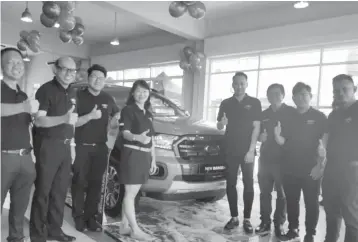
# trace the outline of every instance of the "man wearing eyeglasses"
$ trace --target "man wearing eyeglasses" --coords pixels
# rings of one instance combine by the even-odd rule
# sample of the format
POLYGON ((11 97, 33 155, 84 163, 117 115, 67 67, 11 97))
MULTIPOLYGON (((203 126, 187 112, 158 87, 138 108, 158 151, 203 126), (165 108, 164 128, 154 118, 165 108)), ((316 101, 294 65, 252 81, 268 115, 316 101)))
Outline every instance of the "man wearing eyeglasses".
POLYGON ((74 91, 69 85, 74 82, 76 75, 76 65, 73 59, 69 57, 62 57, 55 62, 55 77, 50 81, 42 85, 38 90, 35 97, 39 101, 40 107, 35 119, 35 125, 40 128, 41 136, 41 145, 39 153, 39 159, 36 164, 37 177, 35 183, 35 190, 32 205, 30 223, 30 236, 32 242, 45 242, 46 240, 67 241, 73 241, 77 238, 65 234, 61 229, 63 221, 65 201, 70 180, 71 168, 75 153, 74 148, 74 126, 78 118, 75 108, 76 100, 76 96, 74 91))
POLYGON ((106 144, 107 140, 107 129, 109 124, 111 129, 118 129, 119 125, 118 119, 120 118, 119 109, 110 95, 102 91, 104 87, 107 74, 107 70, 101 66, 96 64, 88 69, 88 86, 81 90, 77 91, 78 103, 77 107, 79 118, 76 124, 75 138, 76 144, 76 158, 73 167, 74 176, 73 174, 71 193, 72 191, 72 214, 74 218, 76 229, 82 232, 86 227, 91 231, 97 231, 101 229, 95 218, 98 210, 97 208, 100 201, 100 195, 103 175, 107 166, 108 148, 106 144))

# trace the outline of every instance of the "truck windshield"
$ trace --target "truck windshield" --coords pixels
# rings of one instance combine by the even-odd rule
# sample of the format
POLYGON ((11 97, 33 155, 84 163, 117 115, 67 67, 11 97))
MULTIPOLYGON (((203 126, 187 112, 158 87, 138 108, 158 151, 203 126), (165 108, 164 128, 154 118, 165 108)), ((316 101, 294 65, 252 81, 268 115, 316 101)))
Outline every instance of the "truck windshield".
POLYGON ((171 101, 168 99, 164 98, 159 95, 155 93, 152 93, 151 98, 151 102, 153 114, 156 117, 173 117, 171 118, 179 117, 183 117, 187 116, 186 112, 171 101))

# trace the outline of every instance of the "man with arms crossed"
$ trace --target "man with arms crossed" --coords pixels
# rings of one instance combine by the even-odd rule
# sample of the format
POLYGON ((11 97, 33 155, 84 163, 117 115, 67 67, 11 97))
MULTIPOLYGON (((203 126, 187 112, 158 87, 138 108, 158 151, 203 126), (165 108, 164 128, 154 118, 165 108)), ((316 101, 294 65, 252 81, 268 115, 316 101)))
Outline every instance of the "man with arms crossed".
POLYGON ((243 174, 244 192, 243 191, 244 207, 244 220, 243 225, 245 232, 250 233, 254 232, 250 220, 252 207, 254 196, 253 175, 256 146, 257 140, 260 132, 261 104, 259 100, 246 94, 246 90, 248 85, 247 75, 242 72, 238 72, 233 76, 232 85, 235 94, 231 97, 222 101, 217 118, 217 127, 220 131, 226 126, 224 150, 226 167, 227 195, 232 219, 224 226, 227 231, 238 227, 239 223, 238 216, 237 191, 236 184, 240 165, 243 174))

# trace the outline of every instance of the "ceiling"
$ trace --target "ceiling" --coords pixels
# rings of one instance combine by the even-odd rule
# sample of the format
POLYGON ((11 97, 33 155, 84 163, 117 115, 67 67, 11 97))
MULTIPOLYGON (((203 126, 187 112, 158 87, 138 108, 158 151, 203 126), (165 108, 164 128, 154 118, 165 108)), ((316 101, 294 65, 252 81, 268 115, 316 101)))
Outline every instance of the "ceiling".
MULTIPOLYGON (((85 34, 85 44, 100 44, 107 43, 116 36, 121 40, 131 41, 143 36, 168 36, 172 38, 178 37, 178 42, 186 38, 201 39, 216 36, 255 30, 297 23, 358 13, 358 2, 310 2, 310 8, 298 10, 293 8, 293 2, 281 1, 264 2, 260 1, 204 1, 207 9, 206 17, 202 20, 195 20, 187 15, 177 19, 173 19, 168 12, 169 1, 138 2, 124 1, 117 2, 101 1, 78 1, 74 16, 82 17, 86 29, 85 34), (114 34, 114 17, 117 11, 117 30, 114 34)), ((36 29, 43 33, 54 34, 58 29, 48 29, 42 26, 39 19, 42 9, 42 1, 29 2, 29 9, 35 21, 31 24, 22 22, 19 17, 26 7, 25 1, 1 1, 1 21, 10 23, 17 32, 23 29, 36 29)))

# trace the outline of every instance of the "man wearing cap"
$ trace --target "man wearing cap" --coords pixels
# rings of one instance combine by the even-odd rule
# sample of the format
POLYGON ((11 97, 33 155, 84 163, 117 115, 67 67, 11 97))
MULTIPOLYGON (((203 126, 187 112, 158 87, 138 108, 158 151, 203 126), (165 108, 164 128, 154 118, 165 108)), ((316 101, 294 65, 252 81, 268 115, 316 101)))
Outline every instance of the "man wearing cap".
POLYGON ((107 129, 109 124, 111 130, 118 129, 119 125, 118 119, 120 118, 119 109, 111 96, 102 90, 105 84, 107 74, 107 70, 102 66, 96 64, 88 69, 88 87, 77 91, 77 99, 78 97, 77 108, 79 118, 76 124, 75 138, 76 144, 76 158, 73 167, 74 175, 72 181, 72 211, 77 231, 83 231, 86 227, 92 231, 98 231, 100 228, 96 221, 95 215, 97 214, 102 182, 102 177, 107 166, 108 148, 106 144, 107 140, 107 129), (87 194, 85 200, 85 193, 87 194))
POLYGON ((39 110, 36 116, 35 123, 36 127, 41 128, 41 139, 40 158, 36 164, 37 174, 37 178, 35 182, 35 190, 32 205, 30 223, 30 236, 32 242, 45 242, 46 240, 69 241, 74 241, 75 237, 67 235, 61 229, 63 221, 65 201, 70 180, 72 161, 74 158, 74 127, 78 117, 75 109, 76 97, 74 90, 69 85, 74 82, 76 75, 76 65, 73 59, 69 57, 62 57, 55 62, 55 77, 50 81, 42 85, 38 90, 36 94, 36 98, 40 104, 39 110))
POLYGON ((306 224, 306 234, 304 238, 304 242, 313 242, 319 215, 319 197, 320 183, 319 178, 315 174, 316 169, 320 166, 320 162, 322 155, 320 151, 322 147, 322 139, 325 132, 327 123, 325 114, 311 107, 310 104, 312 97, 311 87, 299 81, 293 88, 292 92, 293 100, 296 106, 296 110, 292 114, 284 132, 281 132, 281 127, 277 126, 275 129, 276 140, 283 145, 283 159, 281 167, 284 188, 287 204, 287 216, 289 224, 289 230, 286 235, 281 237, 281 241, 288 241, 299 238, 299 220, 301 191, 303 192, 306 211, 305 226, 306 224))
POLYGON ((9 235, 7 239, 10 242, 20 242, 24 241, 23 226, 25 213, 28 206, 31 188, 36 176, 35 166, 31 156, 30 125, 32 119, 31 114, 37 113, 39 105, 36 100, 29 100, 26 94, 20 88, 18 84, 22 79, 25 72, 25 68, 21 52, 14 48, 6 48, 1 51, 1 67, 4 78, 1 81, 1 206, 3 206, 6 196, 9 191, 11 200, 9 214, 9 235))
POLYGON ((345 242, 358 242, 358 145, 358 103, 355 97, 355 93, 357 89, 354 85, 352 77, 348 75, 342 74, 333 78, 333 90, 335 103, 340 107, 333 110, 328 117, 328 132, 326 136, 325 142, 327 149, 327 166, 322 162, 321 171, 324 169, 324 175, 322 183, 323 199, 323 204, 325 209, 327 226, 325 242, 338 242, 342 219, 343 217, 346 227, 345 238, 345 242))
POLYGON ((225 226, 225 230, 231 230, 238 227, 239 223, 238 216, 238 206, 237 187, 236 189, 239 167, 241 166, 243 176, 244 190, 243 194, 244 202, 244 216, 243 227, 246 233, 253 233, 253 228, 250 221, 252 206, 254 197, 253 176, 257 140, 260 132, 261 104, 259 100, 246 94, 246 90, 248 85, 247 75, 242 72, 237 72, 233 77, 232 86, 234 90, 234 95, 230 98, 226 99, 221 103, 217 119, 217 127, 220 131, 226 126, 225 138, 223 147, 225 156, 226 167, 227 193, 228 200, 231 214, 231 218, 225 226))

